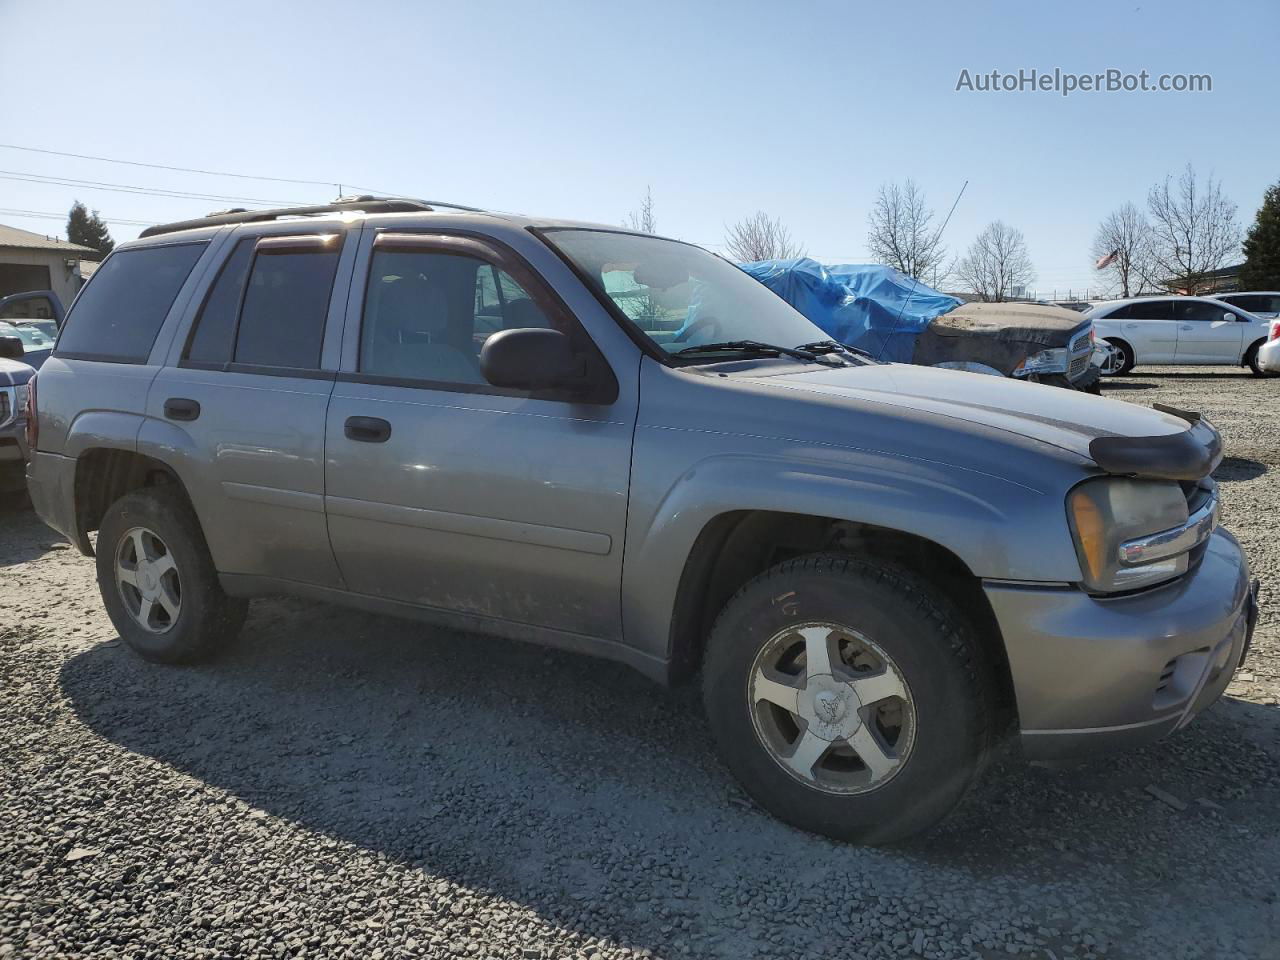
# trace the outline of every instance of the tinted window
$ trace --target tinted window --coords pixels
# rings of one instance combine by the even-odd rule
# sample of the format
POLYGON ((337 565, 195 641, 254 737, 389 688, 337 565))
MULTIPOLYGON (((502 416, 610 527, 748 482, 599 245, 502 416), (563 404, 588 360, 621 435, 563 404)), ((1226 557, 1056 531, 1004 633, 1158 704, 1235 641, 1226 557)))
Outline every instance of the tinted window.
POLYGON ((1170 319, 1170 300, 1144 300, 1130 304, 1128 318, 1133 319, 1147 319, 1166 320, 1170 319))
POLYGON ((1275 296, 1263 294, 1245 295, 1223 297, 1222 299, 1248 312, 1256 314, 1276 313, 1280 312, 1280 296, 1275 296))
POLYGON ((362 323, 360 370, 373 375, 447 383, 484 384, 478 361, 481 348, 490 335, 505 329, 552 326, 542 311, 514 279, 491 264, 470 256, 416 251, 377 250, 372 258, 362 323))
POLYGON ((1226 313, 1233 321, 1236 317, 1223 305, 1198 301, 1174 301, 1174 318, 1184 322, 1189 321, 1210 322, 1223 320, 1226 313))
POLYGON ((253 238, 239 241, 232 254, 224 264, 199 313, 184 358, 194 362, 222 364, 230 362, 236 319, 256 242, 253 238))
POLYGON ((310 252, 271 252, 261 248, 255 257, 245 293, 234 357, 234 362, 255 365, 315 369, 319 367, 324 326, 339 253, 339 249, 310 252))
POLYGON ((146 247, 116 252, 104 262, 81 293, 63 329, 57 351, 58 355, 131 362, 145 362, 160 328, 179 290, 205 248, 204 243, 146 247))

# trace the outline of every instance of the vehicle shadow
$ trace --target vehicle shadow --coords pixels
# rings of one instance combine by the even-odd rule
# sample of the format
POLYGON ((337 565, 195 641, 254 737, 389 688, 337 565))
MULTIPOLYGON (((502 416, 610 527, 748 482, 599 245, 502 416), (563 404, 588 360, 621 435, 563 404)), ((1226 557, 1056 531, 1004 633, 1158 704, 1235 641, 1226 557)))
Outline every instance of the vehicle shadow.
MULTIPOLYGON (((887 858, 924 888, 938 867, 963 870, 975 879, 1022 876, 1098 896, 1098 874, 1145 879, 1149 866, 1202 858, 1206 836, 1238 858, 1263 857, 1240 842, 1235 825, 1262 832, 1277 797, 1276 759, 1260 766, 1257 751, 1237 735, 1242 713, 1280 743, 1280 710, 1235 704, 1218 707, 1178 738, 1116 760, 1097 760, 1063 772, 1004 761, 944 825, 919 841, 888 850, 857 849, 793 830, 752 806, 713 755, 695 689, 663 690, 617 664, 289 600, 256 602, 240 645, 217 665, 167 669, 142 662, 119 644, 95 646, 64 663, 60 687, 85 725, 126 750, 152 758, 254 807, 436 876, 519 901, 569 931, 671 951, 683 922, 710 926, 746 872, 768 873, 780 855, 833 887, 861 883, 887 858), (1142 788, 1176 778, 1189 810, 1166 810, 1142 788), (1191 803, 1196 796, 1213 797, 1217 810, 1191 803)), ((730 935, 724 956, 746 955, 751 945, 730 935)), ((816 933, 812 949, 838 949, 830 931, 816 933)))
POLYGON ((1133 382, 1105 380, 1101 382, 1100 386, 1104 394, 1113 391, 1159 389, 1161 385, 1157 383, 1149 382, 1133 382))
POLYGON ((1252 480, 1266 473, 1270 469, 1267 464, 1257 460, 1232 456, 1226 456, 1221 462, 1213 474, 1214 479, 1221 483, 1252 480))

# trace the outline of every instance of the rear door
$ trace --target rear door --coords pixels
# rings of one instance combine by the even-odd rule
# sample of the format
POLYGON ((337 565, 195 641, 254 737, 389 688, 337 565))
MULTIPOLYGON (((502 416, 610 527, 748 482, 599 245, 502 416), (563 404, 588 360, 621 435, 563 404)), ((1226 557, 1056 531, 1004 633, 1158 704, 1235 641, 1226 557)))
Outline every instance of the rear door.
POLYGON ((1238 363, 1242 350, 1242 340, 1247 323, 1221 303, 1206 300, 1186 299, 1173 301, 1178 334, 1176 357, 1177 363, 1213 364, 1238 363))
POLYGON ((329 544, 323 508, 325 412, 336 374, 342 318, 355 242, 344 257, 344 231, 285 224, 286 233, 237 237, 197 310, 192 324, 176 338, 171 361, 156 377, 148 397, 149 422, 140 439, 140 449, 167 449, 166 460, 176 459, 200 517, 219 572, 282 579, 335 587, 342 584, 329 544))
POLYGON ((328 412, 326 496, 330 538, 348 587, 358 593, 608 640, 621 636, 620 583, 636 394, 620 392, 611 369, 573 315, 528 263, 508 247, 486 238, 435 233, 401 234, 366 230, 349 308, 343 366, 328 412), (563 331, 596 373, 603 389, 590 399, 554 391, 530 393, 490 386, 480 373, 478 355, 485 339, 499 329, 552 327, 563 331))

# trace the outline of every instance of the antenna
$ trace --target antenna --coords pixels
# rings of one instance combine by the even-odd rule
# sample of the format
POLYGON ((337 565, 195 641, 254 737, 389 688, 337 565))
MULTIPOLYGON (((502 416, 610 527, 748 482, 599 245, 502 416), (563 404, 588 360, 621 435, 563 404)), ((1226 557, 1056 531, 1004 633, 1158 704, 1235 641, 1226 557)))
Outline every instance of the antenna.
MULTIPOLYGON (((896 335, 901 319, 914 294, 920 278, 915 277, 908 296, 904 302, 890 332, 883 341, 876 359, 880 360, 891 337, 896 335)), ((935 235, 935 241, 940 238, 966 189, 968 182, 966 178, 946 217, 935 235)))

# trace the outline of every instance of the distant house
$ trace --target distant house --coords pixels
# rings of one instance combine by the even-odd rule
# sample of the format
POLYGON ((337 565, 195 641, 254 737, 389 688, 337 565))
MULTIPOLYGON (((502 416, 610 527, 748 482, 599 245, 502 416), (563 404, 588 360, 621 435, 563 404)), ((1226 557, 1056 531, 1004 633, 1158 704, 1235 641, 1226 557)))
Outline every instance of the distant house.
MULTIPOLYGON (((1203 275, 1203 282, 1199 286, 1198 292, 1203 295, 1226 292, 1233 292, 1239 290, 1239 273, 1245 264, 1239 263, 1208 272, 1203 275)), ((1174 279, 1166 282, 1169 291, 1178 294, 1186 294, 1190 291, 1184 281, 1180 279, 1174 279)))
POLYGON ((0 224, 0 297, 31 290, 53 290, 65 306, 71 302, 82 283, 80 266, 83 259, 100 259, 97 251, 85 246, 0 224))

